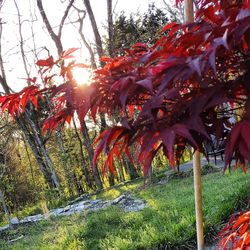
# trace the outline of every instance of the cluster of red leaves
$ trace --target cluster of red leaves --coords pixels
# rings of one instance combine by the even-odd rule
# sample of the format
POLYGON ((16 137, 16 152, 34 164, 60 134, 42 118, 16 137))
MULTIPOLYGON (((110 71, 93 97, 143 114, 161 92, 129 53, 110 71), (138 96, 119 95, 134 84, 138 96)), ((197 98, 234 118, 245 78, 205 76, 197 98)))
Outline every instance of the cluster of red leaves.
POLYGON ((250 248, 250 226, 249 228, 250 222, 250 211, 244 211, 246 212, 242 212, 233 214, 228 222, 221 231, 219 235, 222 239, 218 245, 218 249, 227 250, 225 249, 246 250, 250 248))
POLYGON ((71 54, 76 51, 75 47, 63 52, 57 61, 51 55, 46 59, 37 61, 36 65, 39 66, 39 70, 42 82, 39 85, 37 77, 27 79, 25 80, 31 84, 19 92, 7 94, 3 96, 0 96, 0 102, 3 113, 6 109, 11 114, 13 118, 20 115, 20 112, 24 111, 28 102, 32 103, 37 110, 38 106, 38 99, 43 97, 45 95, 50 98, 53 108, 50 117, 44 122, 43 129, 45 131, 49 129, 56 129, 57 126, 66 122, 70 123, 75 111, 76 111, 80 118, 83 119, 89 109, 89 105, 84 105, 90 103, 90 98, 93 92, 93 87, 78 86, 73 78, 72 70, 75 68, 85 68, 89 66, 81 63, 75 63, 75 61, 71 61, 66 64, 66 59, 72 59, 75 57, 71 54), (57 81, 62 77, 61 84, 57 85, 57 81))
POLYGON ((68 50, 63 52, 58 60, 54 61, 53 57, 50 57, 46 60, 40 60, 36 63, 39 66, 42 73, 43 84, 47 86, 49 80, 51 85, 49 88, 43 89, 43 92, 47 94, 53 102, 54 106, 51 116, 44 122, 43 129, 44 131, 54 129, 60 124, 64 124, 66 121, 69 125, 76 111, 80 121, 83 121, 84 118, 89 109, 90 99, 94 91, 93 86, 78 86, 75 80, 74 81, 73 70, 75 68, 88 68, 88 66, 84 64, 73 61, 65 62, 69 59, 74 59, 72 53, 76 51, 76 48, 72 48, 68 50), (63 80, 60 85, 53 85, 50 81, 54 78, 59 78, 60 76, 63 80), (58 69, 58 65, 60 69, 60 72, 52 71, 52 69, 58 69))
POLYGON ((154 46, 149 48, 144 44, 137 44, 126 52, 125 56, 112 59, 105 58, 106 65, 97 71, 94 83, 98 91, 91 105, 91 111, 95 114, 97 110, 110 114, 119 112, 121 126, 117 126, 102 135, 96 151, 96 156, 108 147, 112 149, 117 147, 118 152, 122 151, 121 141, 125 141, 130 145, 136 142, 139 144, 137 155, 140 162, 144 164, 144 171, 146 175, 152 160, 157 153, 161 149, 173 164, 178 161, 185 145, 189 145, 204 152, 203 142, 210 139, 212 133, 218 141, 224 140, 226 144, 225 166, 231 163, 233 156, 241 162, 244 170, 245 159, 250 160, 250 145, 248 140, 250 133, 249 125, 250 119, 248 108, 249 85, 250 75, 249 67, 250 21, 249 1, 212 1, 202 1, 195 23, 185 25, 173 23, 169 24, 163 28, 163 32, 168 31, 168 35, 160 38, 154 46), (245 106, 246 111, 242 120, 234 127, 229 121, 230 117, 235 114, 232 107, 245 106))
POLYGON ((20 115, 20 112, 25 110, 28 101, 30 101, 34 105, 37 110, 38 106, 38 97, 42 98, 41 92, 39 90, 38 86, 34 85, 27 87, 22 90, 19 92, 2 96, 0 96, 0 100, 2 111, 3 113, 6 109, 12 116, 14 120, 15 115, 20 115))
POLYGON ((44 129, 54 129, 65 122, 69 123, 76 111, 81 123, 89 111, 95 121, 97 113, 106 113, 111 116, 118 113, 120 118, 120 125, 109 129, 100 135, 94 158, 96 160, 102 151, 106 151, 108 156, 105 166, 113 170, 112 161, 113 156, 118 157, 123 151, 129 155, 128 146, 137 143, 136 157, 144 166, 144 171, 146 175, 153 159, 159 150, 163 151, 172 164, 178 163, 181 155, 188 144, 204 153, 204 141, 211 140, 211 135, 215 136, 217 141, 225 141, 225 166, 229 164, 234 156, 238 160, 245 171, 245 159, 250 161, 250 142, 246 139, 250 134, 250 102, 248 98, 250 91, 249 85, 250 75, 249 67, 250 21, 250 5, 248 0, 240 1, 199 1, 199 8, 195 23, 185 24, 170 23, 163 28, 161 36, 154 46, 149 47, 145 44, 139 43, 127 50, 124 56, 113 58, 101 58, 105 65, 96 70, 93 82, 90 86, 78 86, 74 80, 72 73, 73 67, 87 67, 83 64, 78 64, 73 61, 66 64, 65 60, 72 59, 72 54, 76 49, 70 49, 62 53, 61 57, 56 61, 51 55, 48 59, 37 61, 45 88, 39 91, 36 84, 36 77, 28 80, 35 85, 26 88, 18 93, 2 96, 0 100, 3 110, 7 109, 13 115, 24 109, 28 99, 36 106, 38 95, 45 92, 53 100, 54 108, 51 115, 44 123, 44 129), (237 115, 234 107, 244 107, 243 117, 237 125, 230 124, 229 120, 232 115, 237 115), (61 85, 53 85, 58 76, 64 79, 61 85), (54 74, 55 66, 59 66, 61 72, 54 74))

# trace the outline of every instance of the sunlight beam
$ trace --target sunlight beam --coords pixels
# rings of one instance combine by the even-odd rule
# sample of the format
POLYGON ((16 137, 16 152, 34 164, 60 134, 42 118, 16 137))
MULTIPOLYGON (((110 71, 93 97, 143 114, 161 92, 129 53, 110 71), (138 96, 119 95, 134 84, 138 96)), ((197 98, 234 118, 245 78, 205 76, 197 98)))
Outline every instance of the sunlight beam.
POLYGON ((74 68, 72 71, 74 79, 77 83, 79 85, 90 85, 91 83, 92 71, 88 70, 90 69, 78 68, 74 68))

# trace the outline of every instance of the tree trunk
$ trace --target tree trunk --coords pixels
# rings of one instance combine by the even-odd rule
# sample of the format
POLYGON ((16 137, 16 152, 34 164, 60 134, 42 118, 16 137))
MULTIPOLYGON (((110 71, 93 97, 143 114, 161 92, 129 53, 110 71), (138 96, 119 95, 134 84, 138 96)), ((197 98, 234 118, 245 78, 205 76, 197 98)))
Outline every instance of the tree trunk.
POLYGON ((83 195, 81 194, 85 193, 85 191, 80 183, 79 178, 78 179, 75 173, 73 174, 75 185, 76 183, 76 187, 78 195, 78 196, 83 195))
POLYGON ((126 156, 124 156, 124 159, 123 157, 127 170, 131 180, 135 179, 139 177, 139 175, 134 165, 128 160, 126 156))
POLYGON ((43 7, 42 0, 37 0, 37 5, 41 15, 44 23, 52 40, 53 40, 55 44, 59 55, 62 53, 63 49, 63 47, 59 36, 55 34, 51 25, 47 17, 46 12, 45 12, 43 7))
POLYGON ((40 138, 39 133, 34 122, 30 117, 26 109, 25 111, 25 116, 29 122, 31 129, 32 129, 35 140, 45 160, 46 164, 47 165, 49 170, 51 174, 51 178, 53 181, 54 186, 55 184, 55 188, 60 188, 60 184, 59 179, 53 167, 53 166, 52 162, 44 145, 42 141, 42 138, 40 138))
POLYGON ((107 170, 108 174, 109 186, 114 186, 115 184, 114 176, 113 175, 110 171, 109 169, 107 170))
POLYGON ((36 186, 35 182, 34 173, 30 157, 28 150, 27 144, 24 137, 24 134, 22 134, 22 138, 24 143, 25 151, 28 159, 30 171, 31 172, 32 182, 33 188, 35 191, 35 186, 36 186))
POLYGON ((83 32, 83 22, 86 15, 86 11, 82 11, 77 9, 79 18, 79 25, 78 32, 85 46, 89 52, 90 56, 90 60, 92 68, 95 69, 97 68, 97 65, 96 64, 94 51, 93 51, 91 46, 90 45, 87 41, 83 32), (82 17, 81 15, 82 13, 82 17))
POLYGON ((96 185, 99 189, 102 189, 103 187, 100 177, 99 172, 97 166, 95 166, 93 165, 94 149, 93 149, 91 141, 89 136, 87 127, 85 121, 83 121, 82 124, 82 133, 84 140, 84 144, 87 150, 89 157, 90 165, 92 166, 93 172, 94 177, 96 185))
MULTIPOLYGON (((25 110, 26 120, 25 118, 21 119, 16 116, 15 118, 16 118, 17 123, 24 133, 30 145, 38 163, 39 167, 43 174, 50 187, 59 187, 59 181, 57 176, 52 166, 51 161, 45 149, 39 134, 38 133, 35 124, 31 118, 30 118, 28 113, 27 115, 27 110, 25 110), (33 131, 33 135, 32 133, 30 133, 29 129, 26 125, 28 122, 33 131), (47 163, 47 166, 46 165, 44 161, 44 158, 47 163), (48 165, 49 169, 47 169, 48 165)), ((2 61, 1 48, 1 41, 0 44, 0 66, 2 75, 0 77, 0 83, 2 86, 6 94, 9 94, 11 90, 8 84, 7 83, 3 65, 2 61)), ((0 25, 0 39, 1 37, 2 28, 0 25)), ((20 16, 19 18, 19 25, 21 25, 20 16)), ((16 6, 16 7, 19 12, 17 4, 16 6)), ((20 36, 22 35, 20 29, 20 36)), ((40 2, 42 1, 37 0, 40 2)))
POLYGON ((45 163, 44 160, 42 153, 40 149, 37 145, 35 137, 31 134, 29 130, 26 126, 25 124, 25 120, 22 120, 24 119, 20 117, 15 119, 18 125, 22 130, 30 146, 35 157, 40 170, 42 173, 46 181, 50 188, 57 188, 57 181, 54 180, 54 178, 52 178, 52 174, 45 163))
POLYGON ((122 163, 122 160, 118 162, 118 170, 119 176, 118 181, 120 182, 124 182, 125 180, 124 171, 123 167, 124 167, 122 163))
POLYGON ((109 33, 108 48, 110 57, 114 57, 115 53, 114 48, 114 31, 113 18, 112 1, 113 0, 107 0, 107 8, 108 24, 108 35, 109 33))
POLYGON ((99 58, 100 58, 104 55, 103 50, 101 37, 99 31, 97 27, 96 21, 93 13, 91 5, 89 0, 84 0, 84 2, 87 12, 89 16, 90 20, 94 35, 95 39, 95 40, 97 51, 99 58))
POLYGON ((75 132, 76 135, 79 143, 79 148, 81 157, 82 165, 81 163, 82 167, 82 168, 85 178, 86 178, 87 186, 92 189, 93 188, 91 180, 90 175, 91 174, 88 169, 87 166, 83 151, 83 144, 79 134, 74 120, 73 121, 75 132))
POLYGON ((10 229, 13 229, 13 226, 11 220, 9 211, 5 202, 3 194, 1 190, 0 191, 0 200, 1 202, 6 216, 10 229))
POLYGON ((58 141, 59 145, 59 156, 61 163, 62 167, 64 170, 67 186, 70 196, 73 197, 74 193, 74 177, 72 171, 72 169, 69 163, 69 157, 67 157, 64 145, 63 137, 61 127, 57 127, 56 132, 56 137, 58 141))
MULTIPOLYGON (((89 16, 92 28, 94 34, 97 51, 98 57, 100 58, 104 56, 104 54, 101 37, 96 23, 95 17, 93 13, 91 5, 89 0, 84 0, 84 2, 88 15, 89 16)), ((100 114, 101 124, 101 132, 102 132, 106 129, 107 125, 106 123, 105 116, 102 114, 100 114)), ((112 10, 112 2, 111 0, 109 4, 109 8, 111 7, 112 10)), ((104 66, 104 64, 105 63, 101 62, 101 66, 104 66)))

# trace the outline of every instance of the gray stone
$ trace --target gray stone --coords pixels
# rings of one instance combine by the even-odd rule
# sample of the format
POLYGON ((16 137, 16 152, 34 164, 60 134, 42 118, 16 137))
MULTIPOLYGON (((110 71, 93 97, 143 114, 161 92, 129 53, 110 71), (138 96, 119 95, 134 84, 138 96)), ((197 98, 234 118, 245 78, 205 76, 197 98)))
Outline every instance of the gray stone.
POLYGON ((126 198, 126 195, 124 194, 122 195, 121 195, 114 199, 111 203, 113 205, 115 205, 119 203, 126 198))
POLYGON ((41 214, 39 214, 35 215, 26 217, 21 220, 20 219, 20 223, 30 223, 40 221, 45 219, 45 216, 41 214))
MULTIPOLYGON (((53 209, 44 215, 40 214, 35 215, 26 217, 19 221, 17 217, 12 219, 12 224, 25 223, 30 223, 38 221, 47 219, 51 216, 67 216, 78 213, 91 211, 93 212, 102 209, 104 209, 112 205, 120 206, 125 212, 139 211, 145 208, 146 202, 142 200, 132 198, 130 193, 125 193, 112 200, 108 200, 96 199, 95 200, 87 199, 86 194, 84 197, 80 197, 64 207, 53 209)), ((0 228, 0 232, 8 229, 9 225, 0 228)))
POLYGON ((110 206, 112 202, 110 201, 103 201, 92 205, 89 209, 89 211, 95 211, 106 208, 106 207, 110 206))
POLYGON ((67 206, 63 208, 63 212, 65 212, 69 211, 72 207, 74 205, 67 205, 67 206))
POLYGON ((11 224, 15 225, 18 224, 19 224, 19 219, 16 217, 15 217, 11 219, 11 224))
POLYGON ((75 214, 76 212, 72 210, 67 210, 69 211, 63 212, 57 216, 67 216, 75 214))
POLYGON ((48 212, 47 216, 57 216, 61 214, 64 210, 64 208, 56 208, 58 209, 53 209, 48 212))

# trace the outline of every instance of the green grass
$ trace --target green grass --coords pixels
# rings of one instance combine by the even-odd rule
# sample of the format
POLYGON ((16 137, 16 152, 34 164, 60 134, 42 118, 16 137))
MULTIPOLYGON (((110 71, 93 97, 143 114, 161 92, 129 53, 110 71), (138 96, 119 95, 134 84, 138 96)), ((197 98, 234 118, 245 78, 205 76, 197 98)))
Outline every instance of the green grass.
MULTIPOLYGON (((195 216, 193 186, 193 181, 192 177, 178 179, 172 179, 168 184, 162 185, 154 185, 146 189, 141 189, 142 182, 138 181, 104 193, 98 196, 108 198, 115 197, 125 191, 132 191, 134 196, 147 200, 149 206, 140 212, 135 212, 125 213, 116 207, 109 208, 103 211, 92 213, 76 215, 68 217, 51 218, 47 221, 21 227, 9 233, 0 236, 0 249, 68 249, 84 249, 88 250, 109 249, 173 249, 177 248, 182 249, 188 249, 195 244, 195 216), (21 235, 25 235, 21 240, 9 244, 7 240, 16 238, 21 235), (167 244, 168 248, 164 248, 167 244)), ((206 239, 210 239, 211 235, 218 229, 223 221, 233 212, 243 206, 249 195, 250 186, 249 177, 249 173, 244 174, 239 171, 231 174, 212 173, 203 176, 203 200, 204 224, 206 239)))

